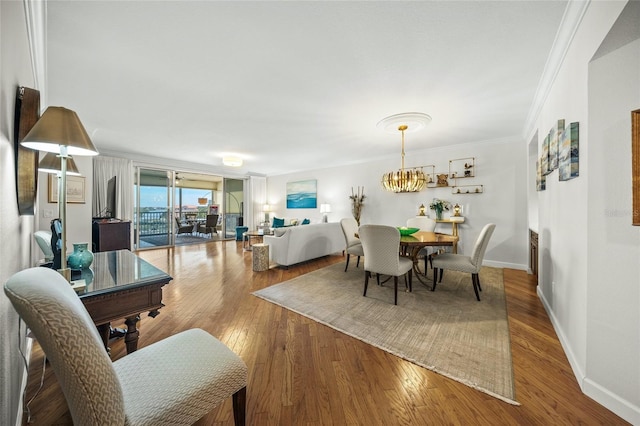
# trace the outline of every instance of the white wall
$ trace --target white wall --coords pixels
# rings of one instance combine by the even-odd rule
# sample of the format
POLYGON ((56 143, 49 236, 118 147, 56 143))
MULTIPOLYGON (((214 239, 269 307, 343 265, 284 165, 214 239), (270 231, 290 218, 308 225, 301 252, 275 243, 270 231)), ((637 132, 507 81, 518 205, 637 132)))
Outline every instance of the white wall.
MULTIPOLYGON (((87 156, 83 157, 77 156, 73 158, 81 175, 85 178, 85 203, 67 203, 67 253, 71 253, 73 249, 73 243, 88 243, 91 248, 92 236, 91 230, 92 208, 93 176, 93 157, 87 156)), ((50 221, 54 218, 58 218, 58 203, 48 203, 48 184, 49 174, 40 172, 38 178, 38 209, 36 213, 36 228, 42 230, 50 230, 50 221)), ((42 253, 38 251, 36 254, 38 259, 42 257, 42 253)))
MULTIPOLYGON (((32 252, 35 245, 32 235, 34 228, 34 216, 19 216, 17 210, 14 153, 14 115, 16 88, 20 86, 34 87, 26 31, 24 11, 22 2, 12 1, 0 1, 0 8, 0 243, 0 284, 4 284, 11 275, 31 265, 32 252)), ((0 291, 0 425, 14 425, 21 414, 21 387, 26 376, 23 362, 19 350, 19 345, 26 351, 26 343, 24 325, 19 329, 18 316, 2 291, 0 291)))
POLYGON ((630 111, 640 108, 640 38, 592 62, 589 68, 589 154, 588 248, 587 331, 585 393, 603 394, 618 411, 635 412, 635 423, 640 421, 640 227, 632 227, 632 180, 630 135, 631 123, 630 111))
POLYGON ((621 218, 606 214, 611 208, 627 212, 630 208, 630 136, 629 117, 632 103, 639 104, 637 61, 638 53, 631 48, 624 58, 593 66, 593 71, 606 78, 590 85, 589 62, 618 17, 627 2, 591 2, 584 16, 536 122, 539 143, 558 119, 580 123, 580 177, 559 183, 557 171, 547 176, 546 190, 537 193, 540 255, 539 294, 549 314, 579 383, 585 393, 632 423, 640 424, 640 391, 638 349, 640 335, 638 279, 638 229, 630 226, 630 217, 621 218), (628 59, 635 54, 635 62, 628 59))
MULTIPOLYGON (((351 187, 364 186, 366 198, 360 223, 375 223, 396 226, 404 226, 407 218, 417 215, 419 204, 429 205, 434 197, 462 205, 466 223, 461 225, 459 251, 469 254, 482 227, 487 223, 494 222, 497 226, 485 257, 485 264, 526 270, 528 264, 526 193, 526 171, 527 157, 521 148, 523 142, 519 137, 508 140, 476 143, 444 149, 436 149, 418 152, 407 149, 406 166, 434 164, 437 172, 448 172, 449 160, 467 157, 475 157, 476 172, 474 178, 459 181, 461 185, 468 183, 484 185, 484 193, 464 195, 452 194, 452 188, 429 188, 419 193, 394 194, 383 190, 380 183, 383 173, 399 169, 400 157, 375 162, 335 168, 319 169, 307 172, 269 177, 267 181, 268 202, 273 208, 272 216, 303 219, 308 218, 318 223, 322 216, 319 210, 319 203, 329 203, 333 211, 328 215, 329 221, 338 222, 341 218, 351 216, 351 206, 350 201, 351 187), (318 192, 318 209, 286 209, 286 182, 317 178, 318 192)), ((450 226, 439 224, 437 231, 450 232, 450 226)))

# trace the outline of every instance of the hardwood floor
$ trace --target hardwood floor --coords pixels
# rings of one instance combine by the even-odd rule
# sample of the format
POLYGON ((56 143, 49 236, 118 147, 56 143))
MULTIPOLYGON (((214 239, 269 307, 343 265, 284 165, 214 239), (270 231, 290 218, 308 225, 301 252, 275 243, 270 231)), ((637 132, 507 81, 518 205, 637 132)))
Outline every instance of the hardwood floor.
MULTIPOLYGON (((164 306, 156 319, 142 315, 139 348, 183 330, 198 327, 212 333, 243 358, 249 368, 247 395, 247 422, 251 425, 429 425, 451 424, 526 425, 627 424, 617 416, 582 394, 544 309, 535 292, 535 285, 524 271, 504 270, 517 398, 522 406, 513 406, 418 366, 251 295, 254 291, 345 259, 341 256, 332 256, 286 269, 275 268, 265 272, 252 272, 251 252, 243 252, 241 244, 231 241, 138 252, 140 256, 173 276, 174 280, 164 288, 164 306)), ((30 406, 33 425, 71 425, 65 401, 51 369, 47 367, 43 388, 30 406)), ((32 355, 26 399, 30 399, 38 389, 44 356, 35 343, 32 355)), ((230 399, 200 421, 198 425, 233 425, 230 399)), ((126 354, 122 338, 111 345, 112 359, 118 359, 126 354)))

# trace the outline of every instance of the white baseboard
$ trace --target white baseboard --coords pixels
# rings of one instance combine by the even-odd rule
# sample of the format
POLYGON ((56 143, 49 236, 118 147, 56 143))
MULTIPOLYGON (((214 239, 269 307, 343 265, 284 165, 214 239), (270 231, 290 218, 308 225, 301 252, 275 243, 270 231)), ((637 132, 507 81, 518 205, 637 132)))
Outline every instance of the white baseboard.
POLYGON ((640 407, 634 405, 628 401, 622 398, 585 376, 573 353, 566 337, 546 299, 539 286, 537 292, 549 317, 572 369, 581 390, 584 394, 612 412, 634 425, 640 425, 640 407))
POLYGON ((15 426, 22 426, 23 422, 24 408, 25 401, 23 399, 25 395, 25 390, 27 386, 30 357, 32 349, 33 343, 33 339, 29 337, 26 337, 26 341, 25 350, 24 354, 27 365, 25 367, 20 388, 20 396, 18 401, 17 414, 15 426))
POLYGON ((527 265, 521 264, 512 263, 495 261, 488 260, 484 260, 482 265, 499 268, 504 268, 520 270, 527 270, 527 265))
POLYGON ((585 378, 584 383, 583 390, 585 394, 633 425, 640 425, 640 407, 637 406, 626 400, 619 397, 597 383, 588 378, 585 378))

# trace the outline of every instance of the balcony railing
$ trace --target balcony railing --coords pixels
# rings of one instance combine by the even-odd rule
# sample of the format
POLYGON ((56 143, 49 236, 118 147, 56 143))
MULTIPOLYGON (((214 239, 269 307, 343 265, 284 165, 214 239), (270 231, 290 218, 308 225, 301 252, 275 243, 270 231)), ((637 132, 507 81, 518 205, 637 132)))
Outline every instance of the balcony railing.
MULTIPOLYGON (((152 211, 144 211, 140 213, 140 221, 138 229, 140 237, 141 236, 164 235, 169 233, 171 224, 167 222, 167 214, 166 210, 156 209, 152 211)), ((181 221, 186 221, 189 214, 189 220, 193 220, 193 216, 195 213, 195 220, 206 220, 206 211, 187 211, 183 210, 181 216, 181 221)), ((225 223, 228 231, 234 233, 240 214, 234 213, 230 213, 224 216, 226 217, 225 223)), ((179 217, 180 213, 176 210, 175 217, 179 217)))

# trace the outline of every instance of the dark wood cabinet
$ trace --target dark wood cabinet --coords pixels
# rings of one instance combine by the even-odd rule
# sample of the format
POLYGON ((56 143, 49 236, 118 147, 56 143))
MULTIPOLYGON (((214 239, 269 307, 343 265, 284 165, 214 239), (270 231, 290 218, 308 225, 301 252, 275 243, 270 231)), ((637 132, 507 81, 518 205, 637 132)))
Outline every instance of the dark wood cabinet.
POLYGON ((130 239, 130 226, 131 222, 127 221, 99 221, 93 221, 92 229, 93 251, 98 252, 110 251, 124 249, 131 250, 130 239))
POLYGON ((530 233, 529 237, 530 243, 530 267, 532 275, 537 276, 538 274, 538 234, 534 231, 530 229, 530 233))

